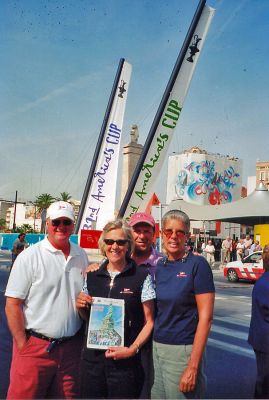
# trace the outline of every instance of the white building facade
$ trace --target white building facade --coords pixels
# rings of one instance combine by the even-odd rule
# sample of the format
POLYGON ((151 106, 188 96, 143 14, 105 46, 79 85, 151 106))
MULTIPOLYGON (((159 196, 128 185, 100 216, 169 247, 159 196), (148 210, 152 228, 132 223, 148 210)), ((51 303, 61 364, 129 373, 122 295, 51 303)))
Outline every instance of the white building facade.
POLYGON ((194 203, 200 205, 210 205, 223 204, 240 199, 241 195, 242 179, 242 161, 236 158, 227 156, 223 156, 219 154, 211 154, 194 146, 191 150, 187 150, 182 153, 170 155, 168 162, 168 169, 167 190, 166 203, 169 204, 174 200, 181 198, 187 202, 194 203))

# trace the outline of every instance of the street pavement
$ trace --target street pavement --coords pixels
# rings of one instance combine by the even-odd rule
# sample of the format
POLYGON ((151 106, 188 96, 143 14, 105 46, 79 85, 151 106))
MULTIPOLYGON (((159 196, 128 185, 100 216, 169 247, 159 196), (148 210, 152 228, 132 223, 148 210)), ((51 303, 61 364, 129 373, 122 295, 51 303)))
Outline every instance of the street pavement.
POLYGON ((213 323, 207 346, 207 367, 206 371, 208 379, 207 399, 248 399, 253 398, 256 372, 256 365, 254 352, 247 342, 251 311, 251 295, 254 284, 243 280, 237 283, 231 283, 224 279, 222 271, 213 271, 216 290, 214 317, 213 323))
MULTIPOLYGON (((255 381, 256 368, 255 359, 253 351, 247 342, 248 329, 250 319, 252 283, 247 282, 231 283, 224 279, 221 269, 217 268, 213 272, 216 289, 216 297, 214 315, 214 320, 207 347, 207 361, 206 372, 208 380, 208 386, 206 398, 211 399, 248 399, 252 398, 255 381)), ((0 253, 0 335, 1 339, 0 344, 0 363, 1 367, 0 382, 0 400, 5 398, 9 380, 9 372, 12 349, 12 341, 7 326, 4 311, 4 293, 9 273, 9 267, 11 260, 10 254, 4 254, 0 253)))

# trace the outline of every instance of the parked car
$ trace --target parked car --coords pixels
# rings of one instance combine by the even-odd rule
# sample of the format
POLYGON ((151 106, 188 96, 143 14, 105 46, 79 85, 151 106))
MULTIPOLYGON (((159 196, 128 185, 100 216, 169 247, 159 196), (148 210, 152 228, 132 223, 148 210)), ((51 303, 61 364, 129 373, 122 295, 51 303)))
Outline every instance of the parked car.
POLYGON ((260 278, 264 271, 263 268, 262 255, 262 251, 257 251, 243 258, 242 261, 236 261, 230 262, 226 264, 223 270, 224 276, 231 282, 236 282, 240 279, 250 280, 255 281, 260 278))

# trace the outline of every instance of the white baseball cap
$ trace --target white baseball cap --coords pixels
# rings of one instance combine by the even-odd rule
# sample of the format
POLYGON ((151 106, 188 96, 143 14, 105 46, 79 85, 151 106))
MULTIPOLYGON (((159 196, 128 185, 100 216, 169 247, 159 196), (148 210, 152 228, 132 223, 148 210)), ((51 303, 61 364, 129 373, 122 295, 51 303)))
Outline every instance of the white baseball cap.
POLYGON ((70 203, 62 201, 58 201, 51 204, 47 210, 46 218, 50 218, 51 220, 56 219, 61 217, 65 217, 68 218, 73 221, 75 220, 74 210, 72 205, 70 203))

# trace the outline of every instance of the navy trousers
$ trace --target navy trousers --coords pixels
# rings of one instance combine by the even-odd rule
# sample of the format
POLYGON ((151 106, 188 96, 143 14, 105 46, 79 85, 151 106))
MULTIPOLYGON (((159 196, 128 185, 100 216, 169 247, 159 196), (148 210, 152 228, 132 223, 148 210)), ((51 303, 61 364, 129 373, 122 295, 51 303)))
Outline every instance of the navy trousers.
POLYGON ((98 399, 102 398, 113 399, 137 399, 141 391, 144 380, 143 371, 141 364, 136 356, 130 359, 113 361, 114 360, 99 360, 98 362, 82 359, 81 370, 81 398, 86 399, 98 399))
POLYGON ((257 376, 255 388, 255 392, 254 397, 260 399, 269 399, 269 353, 264 353, 256 351, 255 352, 257 367, 257 376))

